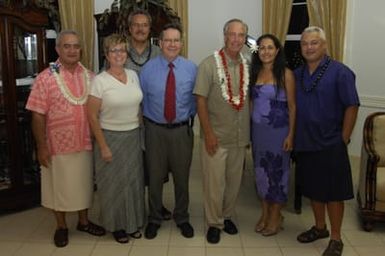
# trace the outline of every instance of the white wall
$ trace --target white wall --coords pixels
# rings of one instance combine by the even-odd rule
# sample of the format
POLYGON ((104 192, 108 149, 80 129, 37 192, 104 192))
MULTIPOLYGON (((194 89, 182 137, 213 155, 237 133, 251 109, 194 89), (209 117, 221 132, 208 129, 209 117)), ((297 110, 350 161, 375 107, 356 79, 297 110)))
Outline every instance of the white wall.
POLYGON ((112 5, 113 0, 94 0, 94 6, 95 14, 98 14, 104 12, 105 9, 110 9, 111 3, 112 5))
POLYGON ((249 25, 249 34, 255 37, 259 36, 261 34, 262 26, 262 0, 240 0, 236 1, 230 0, 188 0, 189 24, 189 58, 197 64, 204 58, 209 55, 215 50, 221 48, 223 45, 223 26, 226 21, 233 18, 239 18, 249 25))
POLYGON ((385 2, 382 0, 373 0, 369 1, 357 0, 348 1, 349 6, 348 11, 348 17, 345 52, 345 63, 352 68, 356 75, 357 86, 359 93, 361 105, 357 122, 352 138, 352 142, 349 149, 351 155, 359 156, 362 142, 362 130, 365 118, 368 114, 378 111, 385 111, 385 48, 385 16, 383 11, 385 10, 385 2))

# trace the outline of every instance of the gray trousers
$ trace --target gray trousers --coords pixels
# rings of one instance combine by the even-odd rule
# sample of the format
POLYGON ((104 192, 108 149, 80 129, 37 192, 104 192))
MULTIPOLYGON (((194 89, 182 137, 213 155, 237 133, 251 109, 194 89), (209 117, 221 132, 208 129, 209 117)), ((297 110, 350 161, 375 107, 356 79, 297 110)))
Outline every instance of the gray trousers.
POLYGON ((189 203, 189 176, 192 157, 193 141, 193 133, 192 128, 188 125, 181 126, 176 128, 170 128, 162 127, 145 120, 145 138, 146 154, 145 159, 149 175, 149 222, 159 224, 161 224, 163 218, 161 213, 162 205, 162 198, 164 178, 169 171, 172 173, 175 197, 175 207, 173 213, 174 220, 178 224, 189 221, 188 207, 189 203))

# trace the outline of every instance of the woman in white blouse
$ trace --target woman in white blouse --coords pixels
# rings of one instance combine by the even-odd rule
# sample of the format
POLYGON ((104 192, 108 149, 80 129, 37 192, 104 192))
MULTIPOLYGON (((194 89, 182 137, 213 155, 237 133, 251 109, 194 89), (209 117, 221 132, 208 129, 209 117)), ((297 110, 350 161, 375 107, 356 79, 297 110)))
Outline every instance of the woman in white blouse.
POLYGON ((113 234, 116 241, 120 243, 128 243, 129 237, 136 238, 141 238, 140 228, 144 225, 144 189, 142 156, 139 127, 140 117, 140 105, 143 97, 136 72, 123 67, 127 58, 128 43, 122 35, 112 34, 104 40, 104 52, 109 65, 107 69, 96 76, 91 85, 88 101, 88 118, 95 140, 94 156, 96 181, 101 208, 101 216, 104 227, 113 234))

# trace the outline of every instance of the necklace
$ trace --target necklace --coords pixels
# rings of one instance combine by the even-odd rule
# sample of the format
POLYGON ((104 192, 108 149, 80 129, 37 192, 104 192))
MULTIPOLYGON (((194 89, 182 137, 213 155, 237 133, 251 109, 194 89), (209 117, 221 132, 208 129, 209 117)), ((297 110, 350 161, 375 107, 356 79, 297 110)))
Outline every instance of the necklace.
POLYGON ((140 67, 144 66, 143 65, 149 61, 152 51, 152 49, 151 45, 149 45, 149 49, 146 59, 143 63, 140 63, 136 62, 130 52, 128 54, 129 57, 132 62, 136 65, 140 67))
POLYGON ((226 102, 228 102, 232 107, 238 111, 240 111, 244 104, 247 94, 249 80, 248 67, 246 60, 240 52, 241 62, 239 68, 240 79, 239 84, 239 95, 233 95, 230 75, 228 71, 228 67, 226 59, 224 54, 224 50, 222 49, 219 51, 214 51, 214 57, 216 62, 217 72, 219 78, 222 95, 226 102))
POLYGON ((83 105, 87 101, 88 95, 88 89, 90 85, 90 77, 86 68, 79 62, 80 67, 83 69, 83 84, 87 85, 83 89, 83 94, 78 97, 72 94, 72 93, 66 84, 63 78, 59 72, 59 68, 58 64, 54 63, 50 63, 49 65, 52 73, 64 98, 71 103, 75 105, 83 105))
POLYGON ((124 71, 119 74, 114 74, 116 73, 111 72, 111 70, 108 70, 107 73, 111 75, 114 78, 124 84, 126 84, 127 80, 126 73, 124 71))
POLYGON ((319 82, 323 76, 329 65, 331 61, 331 58, 329 57, 328 56, 326 61, 321 68, 315 80, 313 80, 310 87, 306 88, 304 84, 304 80, 305 64, 302 68, 301 77, 301 88, 302 88, 304 92, 309 93, 313 91, 318 86, 319 82))

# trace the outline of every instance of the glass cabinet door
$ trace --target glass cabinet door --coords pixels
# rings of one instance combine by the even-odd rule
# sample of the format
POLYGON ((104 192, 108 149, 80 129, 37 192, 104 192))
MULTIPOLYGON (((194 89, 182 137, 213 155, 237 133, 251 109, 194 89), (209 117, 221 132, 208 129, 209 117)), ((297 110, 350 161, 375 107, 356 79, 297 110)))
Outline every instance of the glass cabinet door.
MULTIPOLYGON (((2 51, 0 51, 0 190, 7 189, 11 187, 10 174, 10 156, 9 143, 7 133, 6 123, 7 123, 6 107, 4 93, 5 81, 3 81, 3 74, 4 68, 2 67, 3 61, 2 51)), ((1 46, 2 41, 1 34, 0 35, 0 49, 2 49, 2 44, 1 46)))
POLYGON ((39 8, 31 1, 26 1, 22 6, 21 1, 6 1, 6 4, 0 0, 0 210, 21 210, 40 204, 40 169, 37 161, 36 150, 31 127, 31 112, 25 109, 32 85, 37 74, 43 70, 47 65, 45 29, 49 26, 48 14, 46 10, 39 8))
POLYGON ((22 161, 23 179, 24 184, 39 183, 39 170, 35 155, 35 148, 31 128, 31 113, 25 109, 26 104, 34 79, 38 73, 37 44, 37 35, 38 34, 23 30, 20 26, 16 25, 14 27, 14 35, 13 39, 14 45, 15 74, 16 84, 16 99, 18 136, 17 136, 20 149, 20 157, 22 161))

